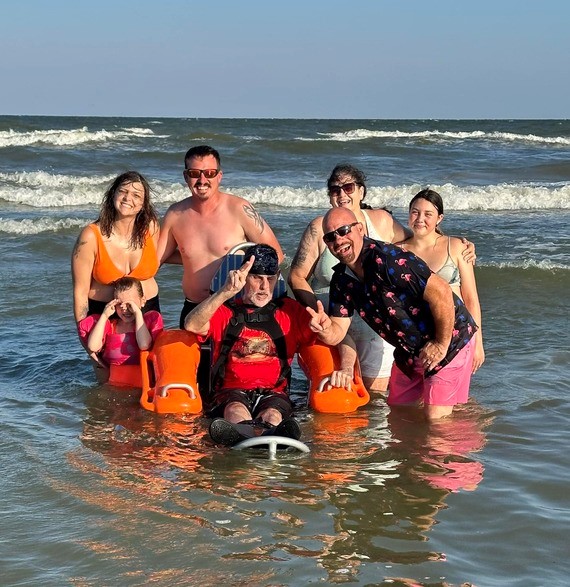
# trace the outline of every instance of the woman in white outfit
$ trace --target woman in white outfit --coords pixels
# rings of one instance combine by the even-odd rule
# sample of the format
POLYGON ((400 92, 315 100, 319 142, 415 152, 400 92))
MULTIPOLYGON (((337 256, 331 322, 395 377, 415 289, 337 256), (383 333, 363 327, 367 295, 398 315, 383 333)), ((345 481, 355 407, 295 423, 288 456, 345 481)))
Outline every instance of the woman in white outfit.
MULTIPOLYGON (((326 310, 328 306, 328 297, 332 268, 338 261, 329 251, 323 240, 322 215, 311 221, 304 232, 292 263, 288 281, 295 296, 301 303, 316 309, 316 299, 321 300, 326 310)), ((389 242, 401 241, 407 237, 410 233, 384 209, 363 209, 363 201, 366 195, 366 178, 363 172, 348 163, 334 167, 327 184, 331 207, 348 207, 356 216, 357 220, 361 222, 366 235, 374 239, 389 242)), ((350 339, 345 339, 345 344, 341 343, 342 373, 334 373, 339 379, 332 384, 343 385, 353 377, 354 351, 350 352, 350 348, 355 348, 360 364, 364 384, 369 391, 383 392, 387 390, 390 372, 393 359, 393 348, 374 332, 359 316, 354 315, 349 331, 350 339)))

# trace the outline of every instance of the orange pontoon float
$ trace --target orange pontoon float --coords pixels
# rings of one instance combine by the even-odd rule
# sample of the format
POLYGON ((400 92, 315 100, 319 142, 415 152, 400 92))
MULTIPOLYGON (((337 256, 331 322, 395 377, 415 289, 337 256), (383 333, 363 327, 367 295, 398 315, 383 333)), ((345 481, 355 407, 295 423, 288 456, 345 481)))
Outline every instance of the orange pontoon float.
POLYGON ((176 329, 163 331, 157 338, 151 351, 142 351, 141 358, 142 393, 140 403, 145 409, 163 414, 168 413, 187 413, 196 414, 202 411, 202 402, 197 383, 197 368, 200 357, 200 346, 195 335, 185 331, 176 329))
POLYGON ((297 357, 299 365, 309 380, 309 406, 317 412, 326 413, 350 413, 369 402, 370 396, 363 383, 357 361, 354 378, 350 391, 343 387, 331 387, 330 382, 330 376, 332 372, 340 368, 340 357, 336 347, 331 347, 319 341, 311 345, 304 346, 299 352, 297 357))
POLYGON ((142 387, 142 377, 140 364, 126 365, 112 365, 110 367, 110 374, 108 384, 119 387, 142 387))

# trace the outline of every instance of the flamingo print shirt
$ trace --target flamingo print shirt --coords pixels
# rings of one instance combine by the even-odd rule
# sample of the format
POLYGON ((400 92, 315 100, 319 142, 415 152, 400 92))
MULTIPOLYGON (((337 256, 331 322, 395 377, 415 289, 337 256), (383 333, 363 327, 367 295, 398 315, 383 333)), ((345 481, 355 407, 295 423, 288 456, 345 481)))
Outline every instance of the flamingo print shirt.
MULTIPOLYGON (((429 305, 423 298, 426 284, 432 273, 426 263, 416 256, 394 245, 365 237, 361 255, 364 277, 361 282, 343 263, 336 264, 330 286, 329 315, 339 317, 351 317, 356 311, 370 327, 397 349, 394 354, 396 365, 406 373, 413 366, 413 360, 427 341, 434 338, 435 326, 429 305)), ((475 322, 460 298, 454 294, 455 320, 451 341, 445 358, 431 371, 425 374, 430 375, 447 365, 469 341, 477 329, 475 322)))

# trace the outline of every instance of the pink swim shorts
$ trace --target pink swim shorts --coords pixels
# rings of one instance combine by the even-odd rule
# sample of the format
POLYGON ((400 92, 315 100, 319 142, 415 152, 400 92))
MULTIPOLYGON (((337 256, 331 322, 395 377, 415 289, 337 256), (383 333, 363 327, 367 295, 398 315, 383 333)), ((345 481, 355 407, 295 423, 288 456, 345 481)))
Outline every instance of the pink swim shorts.
POLYGON ((451 362, 431 377, 424 378, 424 370, 418 357, 414 361, 414 372, 410 378, 399 369, 395 363, 393 364, 389 384, 388 405, 403 405, 414 404, 423 399, 424 405, 452 406, 457 404, 464 403, 468 401, 473 358, 474 341, 473 337, 466 346, 460 350, 451 362))

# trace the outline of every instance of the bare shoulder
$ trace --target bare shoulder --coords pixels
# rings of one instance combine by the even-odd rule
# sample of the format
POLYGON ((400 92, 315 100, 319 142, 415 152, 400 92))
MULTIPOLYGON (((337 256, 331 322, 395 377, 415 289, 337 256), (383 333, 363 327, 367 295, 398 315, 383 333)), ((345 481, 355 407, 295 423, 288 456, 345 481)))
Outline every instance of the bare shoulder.
POLYGON ((403 239, 393 243, 391 243, 405 250, 407 245, 409 245, 412 237, 408 237, 408 238, 403 239))
POLYGON ((446 242, 445 247, 449 241, 449 251, 452 258, 456 264, 463 269, 468 268, 472 269, 472 264, 466 262, 463 256, 467 246, 460 237, 450 236, 448 241, 445 239, 446 242))
POLYGON ((97 241, 96 236, 93 230, 89 224, 82 229, 75 242, 72 254, 74 258, 75 257, 87 253, 91 251, 95 251, 97 247, 97 241))
POLYGON ((191 205, 191 197, 188 197, 181 200, 170 205, 165 214, 165 218, 169 215, 173 216, 181 213, 188 209, 191 205))
POLYGON ((452 255, 457 254, 461 254, 463 250, 467 247, 460 237, 450 236, 449 238, 450 250, 452 255))
POLYGON ((77 239, 77 243, 88 244, 96 244, 97 240, 96 235, 91 225, 86 225, 81 231, 77 239))
POLYGON ((385 210, 381 209, 374 209, 370 210, 365 210, 373 224, 377 229, 381 232, 388 227, 391 227, 394 223, 394 219, 392 215, 385 210))
POLYGON ((304 244, 318 240, 323 236, 323 230, 322 226, 323 216, 319 216, 310 221, 303 233, 301 239, 300 246, 304 244))
POLYGON ((382 221, 393 221, 393 216, 389 212, 383 209, 366 209, 365 211, 371 219, 382 221))
POLYGON ((189 197, 182 200, 171 205, 167 210, 162 219, 160 230, 163 232, 170 230, 179 220, 183 215, 190 207, 190 199, 189 197))
POLYGON ((152 237, 155 238, 159 235, 160 230, 160 226, 157 222, 153 221, 152 221, 149 226, 149 232, 152 237))
POLYGON ((315 218, 309 223, 308 227, 312 230, 316 230, 322 233, 323 231, 322 227, 323 223, 324 216, 320 216, 315 218))
POLYGON ((389 242, 402 241, 409 235, 403 227, 393 216, 390 212, 382 209, 366 210, 366 211, 380 239, 389 242))
POLYGON ((219 195, 224 204, 229 207, 241 207, 244 205, 252 205, 247 199, 237 195, 225 192, 220 192, 219 195))
POLYGON ((224 197, 224 205, 229 213, 238 218, 240 223, 244 229, 249 238, 255 240, 250 232, 256 233, 264 233, 267 225, 261 215, 252 203, 246 199, 232 194, 222 194, 224 197))
POLYGON ((251 202, 244 198, 233 194, 226 193, 222 193, 221 195, 223 199, 222 201, 224 206, 232 212, 239 214, 244 214, 251 218, 251 210, 255 210, 255 206, 251 202))
POLYGON ((323 233, 322 224, 322 216, 314 219, 308 224, 301 238, 291 266, 292 270, 307 264, 311 265, 318 257, 324 248, 324 243, 322 240, 323 233))

